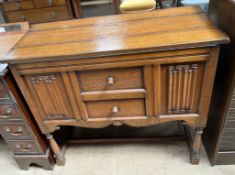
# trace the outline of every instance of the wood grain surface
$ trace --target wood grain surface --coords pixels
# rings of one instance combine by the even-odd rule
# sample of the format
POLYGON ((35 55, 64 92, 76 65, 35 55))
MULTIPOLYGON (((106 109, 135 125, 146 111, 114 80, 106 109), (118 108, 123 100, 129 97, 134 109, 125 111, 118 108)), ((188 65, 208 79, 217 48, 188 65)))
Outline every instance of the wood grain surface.
POLYGON ((94 128, 100 128, 112 125, 116 126, 127 125, 134 127, 140 127, 159 124, 172 121, 180 121, 191 127, 195 128, 196 135, 193 139, 191 158, 193 164, 198 164, 202 130, 206 126, 207 116, 217 63, 220 44, 229 42, 229 38, 209 22, 206 17, 198 7, 184 7, 158 11, 112 16, 60 22, 48 24, 33 25, 25 37, 1 60, 10 64, 10 68, 40 127, 42 133, 46 134, 56 158, 58 164, 64 164, 64 158, 58 145, 51 133, 57 130, 59 126, 74 126, 94 128))

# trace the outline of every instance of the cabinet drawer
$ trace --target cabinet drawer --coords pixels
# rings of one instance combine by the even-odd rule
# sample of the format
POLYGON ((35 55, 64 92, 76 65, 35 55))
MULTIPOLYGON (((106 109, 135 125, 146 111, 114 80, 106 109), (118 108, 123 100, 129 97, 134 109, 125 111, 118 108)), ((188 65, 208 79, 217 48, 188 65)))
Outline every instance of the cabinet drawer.
POLYGON ((31 1, 20 1, 16 2, 6 2, 2 3, 2 8, 3 6, 4 11, 15 11, 22 10, 33 9, 34 7, 33 2, 31 1))
POLYGON ((220 147, 219 150, 222 151, 235 151, 235 142, 231 141, 223 141, 220 143, 220 147))
POLYGON ((8 144, 12 151, 17 154, 30 154, 34 153, 39 154, 43 154, 43 151, 40 146, 39 147, 37 141, 33 141, 33 140, 31 141, 8 141, 8 144))
POLYGON ((6 140, 11 139, 32 139, 32 137, 24 124, 0 124, 0 131, 2 134, 2 135, 6 140))
POLYGON ((36 8, 50 7, 53 6, 65 5, 66 4, 66 0, 34 0, 34 1, 36 8))
POLYGON ((12 104, 0 104, 0 120, 7 119, 17 119, 21 118, 21 116, 18 110, 16 105, 12 104))
POLYGON ((104 70, 88 71, 80 73, 79 74, 79 83, 80 81, 82 91, 96 91, 111 90, 132 89, 139 89, 144 87, 143 78, 143 72, 141 68, 128 68, 126 69, 108 69, 104 70))
POLYGON ((132 99, 130 100, 116 100, 100 101, 86 102, 86 105, 89 117, 92 118, 101 118, 120 117, 129 117, 142 116, 146 116, 145 109, 145 103, 144 99, 132 99))
POLYGON ((0 100, 3 100, 10 99, 10 96, 8 92, 7 88, 4 84, 2 80, 0 80, 0 100))
POLYGON ((51 22, 60 20, 64 20, 69 19, 71 18, 67 9, 66 6, 61 6, 59 7, 55 7, 40 9, 29 10, 25 11, 9 12, 6 13, 6 16, 8 20, 8 22, 18 22, 27 21, 32 24, 35 23, 51 22))

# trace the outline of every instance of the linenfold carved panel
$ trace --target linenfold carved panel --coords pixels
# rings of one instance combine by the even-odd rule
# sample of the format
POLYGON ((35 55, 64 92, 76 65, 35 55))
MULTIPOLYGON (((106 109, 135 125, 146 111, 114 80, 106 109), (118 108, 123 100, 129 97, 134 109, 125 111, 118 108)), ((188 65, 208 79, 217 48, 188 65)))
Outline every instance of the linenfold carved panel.
POLYGON ((180 113, 191 112, 192 110, 194 100, 196 84, 197 77, 198 75, 197 71, 198 66, 195 64, 191 65, 185 65, 173 66, 169 66, 169 79, 168 100, 168 113, 180 113))
POLYGON ((26 80, 27 84, 30 88, 32 96, 36 99, 38 104, 42 107, 43 111, 40 111, 43 113, 45 120, 53 120, 64 119, 73 118, 74 115, 73 110, 71 107, 69 94, 68 93, 62 75, 56 74, 51 74, 49 75, 42 75, 30 76, 26 76, 26 80))
POLYGON ((165 73, 165 77, 162 83, 163 83, 162 90, 164 95, 165 92, 166 97, 165 102, 165 106, 163 109, 163 113, 170 114, 190 113, 194 113, 198 111, 198 105, 200 97, 199 98, 199 93, 201 88, 204 71, 204 64, 200 63, 196 64, 189 64, 175 65, 171 65, 163 66, 163 70, 162 73, 166 72, 165 73))

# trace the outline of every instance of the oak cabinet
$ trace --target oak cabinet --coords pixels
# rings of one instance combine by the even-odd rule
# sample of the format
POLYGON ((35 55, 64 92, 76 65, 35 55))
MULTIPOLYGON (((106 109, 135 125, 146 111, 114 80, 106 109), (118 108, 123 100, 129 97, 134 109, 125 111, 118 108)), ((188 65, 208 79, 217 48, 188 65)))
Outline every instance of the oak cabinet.
POLYGON ((135 127, 141 127, 174 121, 183 122, 196 131, 191 148, 191 162, 196 165, 199 161, 199 157, 202 131, 206 124, 209 105, 218 58, 220 44, 228 43, 228 37, 209 22, 198 7, 184 7, 159 11, 147 12, 141 15, 131 14, 84 19, 77 21, 68 21, 49 24, 32 25, 28 33, 1 61, 9 63, 12 72, 41 130, 47 137, 54 152, 58 164, 64 164, 64 156, 53 138, 52 134, 60 126, 71 126, 95 128, 102 128, 111 125, 117 126, 124 125, 135 127), (162 26, 162 22, 168 24, 162 26))

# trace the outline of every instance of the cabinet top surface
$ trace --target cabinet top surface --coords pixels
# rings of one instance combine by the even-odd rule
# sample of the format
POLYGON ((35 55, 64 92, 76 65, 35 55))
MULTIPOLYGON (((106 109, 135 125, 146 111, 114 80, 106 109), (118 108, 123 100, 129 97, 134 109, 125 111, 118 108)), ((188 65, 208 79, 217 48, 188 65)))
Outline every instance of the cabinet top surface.
MULTIPOLYGON (((9 50, 13 48, 16 43, 23 37, 28 30, 28 24, 23 22, 24 23, 20 23, 4 24, 0 24, 0 58, 2 58, 7 54, 9 50)), ((0 72, 1 70, 2 64, 1 66, 0 64, 0 72)))
POLYGON ((153 11, 109 16, 82 19, 41 24, 32 25, 29 31, 15 46, 6 56, 1 58, 1 61, 9 63, 16 63, 65 59, 70 56, 74 58, 82 58, 109 55, 115 55, 138 52, 149 51, 157 51, 177 49, 182 49, 198 47, 206 47, 226 43, 230 40, 225 34, 212 25, 199 7, 194 6, 192 7, 184 7, 153 11))

